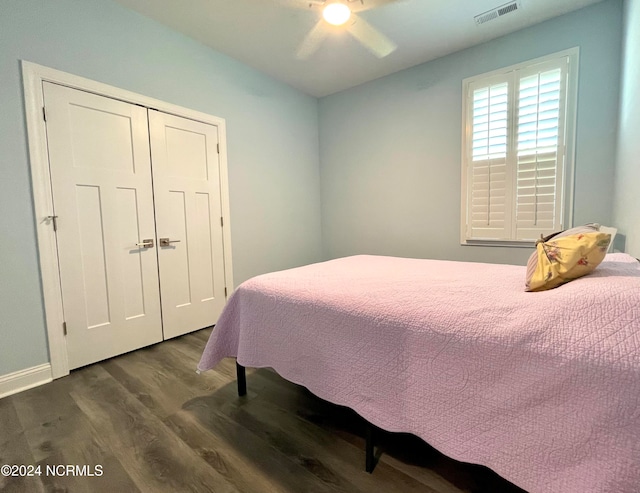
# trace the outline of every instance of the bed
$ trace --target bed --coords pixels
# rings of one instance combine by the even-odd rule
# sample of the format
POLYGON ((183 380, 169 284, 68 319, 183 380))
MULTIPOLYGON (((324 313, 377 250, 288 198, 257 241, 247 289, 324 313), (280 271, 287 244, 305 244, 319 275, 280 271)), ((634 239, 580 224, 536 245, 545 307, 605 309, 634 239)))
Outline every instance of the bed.
POLYGON ((285 379, 304 386, 323 399, 353 409, 372 424, 388 431, 413 433, 448 456, 461 461, 485 465, 530 493, 638 493, 640 489, 640 263, 628 254, 609 254, 593 273, 552 290, 533 293, 524 292, 525 267, 363 255, 344 258, 255 277, 240 285, 230 298, 203 352, 198 370, 212 369, 223 357, 235 357, 240 366, 273 368, 285 379))

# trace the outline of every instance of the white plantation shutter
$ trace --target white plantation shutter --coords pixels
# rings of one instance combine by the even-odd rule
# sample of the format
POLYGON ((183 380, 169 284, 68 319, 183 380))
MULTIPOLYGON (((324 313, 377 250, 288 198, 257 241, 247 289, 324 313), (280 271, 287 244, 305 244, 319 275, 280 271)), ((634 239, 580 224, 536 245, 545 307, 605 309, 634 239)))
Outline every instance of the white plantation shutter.
POLYGON ((561 221, 560 213, 562 184, 562 161, 564 152, 563 139, 564 120, 565 94, 566 64, 551 63, 518 72, 518 84, 517 169, 515 235, 515 239, 530 239, 542 234, 560 229, 561 221))
POLYGON ((470 234, 476 238, 499 239, 506 236, 510 227, 509 198, 508 188, 509 176, 507 168, 507 139, 509 120, 509 81, 498 79, 492 83, 471 89, 472 120, 470 180, 470 209, 469 224, 470 234))
POLYGON ((463 175, 464 194, 463 207, 463 241, 471 240, 502 241, 534 240, 545 234, 562 229, 563 220, 563 183, 565 160, 565 133, 569 54, 528 66, 521 66, 497 75, 476 78, 465 83, 466 93, 463 175))

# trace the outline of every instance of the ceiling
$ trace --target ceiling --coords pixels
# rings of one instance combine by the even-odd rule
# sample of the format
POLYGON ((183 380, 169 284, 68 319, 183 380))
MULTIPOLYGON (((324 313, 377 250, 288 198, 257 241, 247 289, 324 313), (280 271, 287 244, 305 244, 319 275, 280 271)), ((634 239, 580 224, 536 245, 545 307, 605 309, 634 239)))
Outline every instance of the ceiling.
POLYGON ((358 14, 397 44, 399 49, 379 60, 347 33, 338 30, 322 43, 318 51, 305 61, 296 59, 295 54, 298 46, 320 18, 319 7, 310 8, 306 0, 115 0, 119 3, 199 41, 248 65, 315 97, 322 97, 489 40, 571 11, 596 3, 601 0, 520 0, 520 8, 516 11, 481 25, 476 25, 473 17, 504 4, 509 0, 398 0, 387 2, 376 0, 363 0, 384 4, 358 14))

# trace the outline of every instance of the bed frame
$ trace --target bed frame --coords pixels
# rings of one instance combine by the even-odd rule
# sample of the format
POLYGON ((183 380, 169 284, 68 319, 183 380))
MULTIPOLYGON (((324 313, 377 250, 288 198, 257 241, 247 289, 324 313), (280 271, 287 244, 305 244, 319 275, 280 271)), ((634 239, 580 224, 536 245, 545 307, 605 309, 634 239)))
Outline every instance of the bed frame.
MULTIPOLYGON (((375 455, 375 426, 365 420, 365 471, 372 474, 376 464, 375 455)), ((246 369, 236 361, 237 387, 238 395, 241 397, 245 396, 247 392, 246 383, 246 369)))

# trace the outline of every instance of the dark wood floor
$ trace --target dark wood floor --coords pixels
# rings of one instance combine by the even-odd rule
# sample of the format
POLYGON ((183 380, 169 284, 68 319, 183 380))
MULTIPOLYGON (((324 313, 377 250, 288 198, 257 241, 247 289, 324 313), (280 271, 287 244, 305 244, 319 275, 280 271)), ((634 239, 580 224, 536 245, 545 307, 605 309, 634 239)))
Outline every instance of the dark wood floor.
POLYGON ((303 388, 290 384, 269 370, 247 370, 248 395, 241 399, 236 394, 234 360, 227 360, 214 370, 198 376, 194 370, 210 331, 205 330, 71 372, 67 378, 0 400, 0 464, 40 465, 42 476, 24 478, 0 477, 0 492, 214 492, 218 493, 311 492, 324 493, 347 492, 512 493, 523 492, 485 468, 459 463, 444 457, 414 436, 382 433, 380 440, 382 453, 373 475, 364 472, 363 421, 353 412, 318 399, 303 388), (92 472, 97 465, 102 466, 103 476, 46 475, 46 465, 87 465, 92 472))

